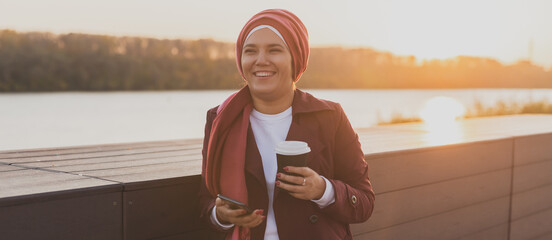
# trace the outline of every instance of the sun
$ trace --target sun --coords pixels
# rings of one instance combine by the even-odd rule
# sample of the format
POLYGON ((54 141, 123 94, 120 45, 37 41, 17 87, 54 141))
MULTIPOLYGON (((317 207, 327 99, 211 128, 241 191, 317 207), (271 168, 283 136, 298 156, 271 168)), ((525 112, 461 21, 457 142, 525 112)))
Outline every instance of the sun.
POLYGON ((440 145, 460 142, 463 138, 463 131, 457 120, 465 114, 466 108, 458 101, 449 97, 438 96, 430 99, 426 102, 423 108, 420 112, 420 116, 424 122, 424 128, 428 131, 424 139, 429 145, 440 145))
POLYGON ((464 115, 467 109, 458 101, 449 97, 439 96, 432 98, 426 102, 423 108, 420 112, 420 116, 424 122, 433 125, 447 124, 448 123, 453 122, 464 115))

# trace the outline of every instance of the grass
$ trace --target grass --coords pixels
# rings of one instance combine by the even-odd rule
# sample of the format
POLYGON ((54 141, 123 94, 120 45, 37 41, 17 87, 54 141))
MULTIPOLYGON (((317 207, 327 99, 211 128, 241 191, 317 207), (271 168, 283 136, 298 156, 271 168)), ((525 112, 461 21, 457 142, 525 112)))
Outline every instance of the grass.
MULTIPOLYGON (((511 115, 518 114, 552 114, 552 104, 546 100, 536 101, 532 100, 526 103, 522 104, 511 102, 499 101, 493 106, 487 107, 483 105, 480 101, 476 101, 476 103, 471 107, 467 109, 466 114, 462 117, 463 119, 480 117, 493 116, 511 115)), ((420 122, 423 120, 418 117, 406 117, 399 113, 394 113, 392 116, 390 121, 379 121, 377 125, 382 125, 402 123, 416 122, 420 122)))
POLYGON ((489 107, 484 107, 479 101, 475 103, 473 107, 469 109, 464 117, 467 118, 479 117, 488 116, 511 115, 516 114, 552 114, 552 104, 545 100, 540 101, 531 101, 523 104, 513 103, 508 103, 504 101, 500 101, 495 104, 495 106, 489 107))
POLYGON ((420 122, 423 120, 419 117, 404 117, 402 114, 398 113, 393 113, 390 121, 379 121, 378 124, 379 125, 395 124, 402 123, 416 122, 420 122))

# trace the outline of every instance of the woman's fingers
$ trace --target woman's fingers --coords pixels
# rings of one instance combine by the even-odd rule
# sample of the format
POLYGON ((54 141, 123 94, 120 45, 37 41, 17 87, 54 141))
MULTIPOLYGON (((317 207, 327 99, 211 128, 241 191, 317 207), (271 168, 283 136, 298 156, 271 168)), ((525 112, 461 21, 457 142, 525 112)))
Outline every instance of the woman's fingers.
POLYGON ((295 185, 283 182, 284 181, 276 181, 276 186, 277 186, 283 189, 293 193, 301 192, 305 190, 305 187, 301 185, 295 185))
POLYGON ((306 180, 306 178, 302 176, 295 176, 282 173, 277 173, 277 179, 290 183, 298 185, 303 185, 304 180, 306 180))
POLYGON ((217 198, 215 202, 216 206, 216 214, 219 221, 223 223, 235 223, 231 220, 237 217, 246 213, 246 211, 242 209, 231 209, 229 205, 225 202, 219 198, 217 198))
POLYGON ((266 218, 263 214, 264 210, 258 209, 254 211, 250 214, 246 214, 246 210, 242 209, 231 209, 227 203, 218 197, 215 202, 216 206, 217 206, 216 211, 217 217, 221 222, 226 223, 231 223, 239 226, 248 227, 254 227, 260 224, 266 218))
POLYGON ((239 226, 246 227, 250 227, 248 228, 254 227, 260 224, 266 217, 262 215, 263 211, 264 210, 256 210, 252 213, 247 215, 243 215, 233 218, 232 219, 234 224, 239 226))
POLYGON ((301 199, 306 200, 319 199, 323 194, 325 190, 326 185, 324 180, 313 170, 307 167, 296 167, 288 166, 284 168, 287 174, 283 173, 278 173, 277 178, 276 185, 281 188, 289 191, 291 196, 301 199), (301 176, 297 176, 289 175, 289 173, 293 173, 303 175, 301 176))
POLYGON ((298 174, 302 176, 308 177, 317 173, 308 167, 300 167, 286 166, 285 168, 284 166, 284 171, 288 172, 289 173, 293 173, 298 174))

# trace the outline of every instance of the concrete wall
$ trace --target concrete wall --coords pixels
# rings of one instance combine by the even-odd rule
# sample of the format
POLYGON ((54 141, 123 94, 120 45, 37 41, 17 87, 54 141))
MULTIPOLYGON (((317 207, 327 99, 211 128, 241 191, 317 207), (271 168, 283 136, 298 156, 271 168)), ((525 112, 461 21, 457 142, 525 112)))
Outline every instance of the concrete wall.
POLYGON ((376 193, 376 207, 372 218, 365 223, 351 226, 356 239, 490 239, 552 239, 552 134, 544 134, 454 145, 403 151, 385 154, 368 155, 367 160, 372 170, 370 173, 376 193))
POLYGON ((552 239, 552 134, 537 135, 516 138, 514 142, 514 153, 513 190, 511 216, 510 240, 540 239, 552 239))
MULTIPOLYGON (((195 142, 192 150, 187 148, 192 145, 172 142, 180 145, 167 148, 168 143, 157 143, 138 145, 108 145, 95 148, 46 150, 47 154, 27 152, 24 158, 15 158, 19 153, 0 153, 0 239, 210 239, 209 234, 198 221, 197 200, 197 188, 199 184, 200 144, 195 142), (159 159, 137 157, 150 156, 153 151, 159 159), (85 160, 74 160, 76 155, 85 160), (170 153, 176 156, 164 156, 170 153)), ((372 218, 364 223, 351 226, 356 239, 513 239, 552 239, 552 133, 509 137, 500 137, 445 146, 424 147, 388 152, 372 152, 365 157, 371 168, 370 174, 376 193, 376 206, 372 218)))

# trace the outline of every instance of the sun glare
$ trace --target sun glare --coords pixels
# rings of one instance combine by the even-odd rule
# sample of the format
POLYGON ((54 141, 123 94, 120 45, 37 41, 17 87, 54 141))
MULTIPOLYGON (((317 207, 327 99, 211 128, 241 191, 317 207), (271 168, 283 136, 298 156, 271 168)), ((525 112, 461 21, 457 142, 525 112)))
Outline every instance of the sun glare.
POLYGON ((454 99, 447 97, 439 96, 432 98, 425 103, 424 108, 420 112, 420 116, 424 122, 432 125, 436 125, 445 123, 454 122, 458 118, 464 115, 466 111, 465 107, 461 103, 454 99))
POLYGON ((424 122, 424 126, 427 131, 427 135, 423 139, 431 145, 439 145, 459 142, 463 137, 463 132, 457 120, 465 114, 466 110, 462 104, 453 98, 440 96, 432 98, 426 102, 423 108, 420 112, 420 116, 424 122))

